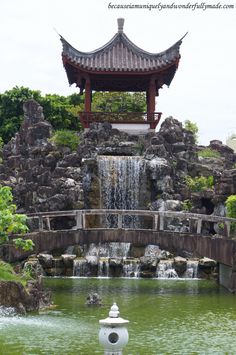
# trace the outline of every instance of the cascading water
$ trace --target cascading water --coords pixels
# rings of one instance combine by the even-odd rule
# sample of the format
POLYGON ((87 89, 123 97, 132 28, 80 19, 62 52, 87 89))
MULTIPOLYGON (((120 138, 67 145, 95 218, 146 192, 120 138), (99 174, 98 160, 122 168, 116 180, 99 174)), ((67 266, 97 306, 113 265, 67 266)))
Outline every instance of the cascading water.
POLYGON ((161 260, 158 264, 156 274, 158 278, 178 278, 178 275, 173 266, 173 261, 171 260, 161 260))
POLYGON ((130 243, 112 243, 96 244, 92 243, 88 246, 84 246, 84 252, 85 256, 83 258, 75 259, 74 262, 73 275, 81 277, 82 276, 92 276, 105 277, 114 276, 115 272, 114 269, 119 269, 119 276, 130 276, 132 272, 135 273, 134 266, 132 269, 127 267, 129 263, 127 260, 130 250, 130 243))
POLYGON ((92 276, 99 277, 112 277, 116 276, 123 277, 139 277, 142 273, 144 264, 157 259, 156 266, 156 270, 153 271, 152 277, 163 279, 170 278, 197 278, 198 266, 198 260, 186 260, 186 271, 183 273, 176 272, 174 259, 159 259, 167 253, 162 250, 161 251, 157 245, 149 245, 145 248, 143 257, 139 258, 135 257, 131 257, 131 243, 112 243, 96 244, 92 243, 89 245, 84 245, 83 250, 83 257, 74 259, 73 276, 86 277, 92 276))
POLYGON ((197 278, 198 276, 198 266, 199 262, 196 260, 188 260, 187 263, 187 268, 184 274, 184 278, 197 278))
MULTIPOLYGON (((101 186, 101 207, 107 209, 121 209, 134 210, 140 208, 140 183, 141 177, 144 167, 144 161, 141 157, 135 156, 98 156, 98 169, 101 186)), ((134 216, 127 216, 123 221, 123 226, 129 228, 137 228, 138 218, 134 216)), ((107 227, 112 227, 117 225, 117 219, 114 215, 109 215, 106 221, 107 227)))

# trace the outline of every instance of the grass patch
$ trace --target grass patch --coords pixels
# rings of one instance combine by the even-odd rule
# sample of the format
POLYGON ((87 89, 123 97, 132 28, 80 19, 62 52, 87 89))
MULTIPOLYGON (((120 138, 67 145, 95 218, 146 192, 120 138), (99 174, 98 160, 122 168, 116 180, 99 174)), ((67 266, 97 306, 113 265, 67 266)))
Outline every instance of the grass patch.
POLYGON ((20 275, 15 273, 13 267, 9 264, 2 261, 0 261, 0 281, 12 281, 19 282, 25 287, 27 282, 30 278, 30 274, 29 276, 28 273, 20 275))
POLYGON ((221 154, 218 151, 211 148, 206 148, 198 152, 198 157, 209 158, 221 158, 221 154))

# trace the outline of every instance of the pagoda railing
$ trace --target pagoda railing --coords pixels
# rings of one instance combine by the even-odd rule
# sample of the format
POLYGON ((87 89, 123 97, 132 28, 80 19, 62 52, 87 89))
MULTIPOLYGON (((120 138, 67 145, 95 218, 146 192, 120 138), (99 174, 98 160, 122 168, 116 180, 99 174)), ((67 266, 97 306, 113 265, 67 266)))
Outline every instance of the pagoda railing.
POLYGON ((162 113, 160 112, 149 113, 145 112, 80 112, 79 115, 80 121, 83 125, 84 128, 89 128, 91 123, 96 122, 106 122, 124 124, 130 123, 141 124, 149 124, 151 129, 155 129, 161 118, 162 113))

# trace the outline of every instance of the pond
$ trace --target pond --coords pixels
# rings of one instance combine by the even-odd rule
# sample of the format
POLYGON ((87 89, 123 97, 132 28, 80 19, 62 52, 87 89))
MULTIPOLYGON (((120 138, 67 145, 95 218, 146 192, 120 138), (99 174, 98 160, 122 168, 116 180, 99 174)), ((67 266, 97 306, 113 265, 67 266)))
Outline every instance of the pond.
POLYGON ((44 282, 45 286, 53 291, 53 301, 57 307, 35 314, 30 314, 26 316, 17 316, 9 314, 4 314, 0 309, 0 355, 76 355, 81 354, 88 355, 104 353, 98 342, 99 320, 107 317, 111 306, 114 301, 118 304, 122 317, 129 320, 129 342, 123 352, 124 355, 190 354, 235 354, 236 344, 236 296, 231 294, 211 281, 199 280, 182 280, 178 279, 164 280, 151 279, 93 278, 45 278, 44 282), (85 306, 86 298, 90 292, 97 292, 102 296, 103 306, 85 306))

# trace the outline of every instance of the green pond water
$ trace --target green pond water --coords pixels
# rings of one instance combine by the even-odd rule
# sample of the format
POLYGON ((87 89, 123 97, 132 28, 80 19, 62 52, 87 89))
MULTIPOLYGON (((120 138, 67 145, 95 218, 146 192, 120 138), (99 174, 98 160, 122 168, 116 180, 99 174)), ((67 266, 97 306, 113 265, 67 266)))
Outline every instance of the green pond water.
POLYGON ((53 291, 53 299, 56 307, 38 314, 32 314, 25 316, 19 316, 5 315, 0 312, 0 355, 32 355, 45 354, 49 355, 104 354, 98 342, 99 319, 106 318, 113 302, 116 301, 120 309, 121 317, 129 320, 129 342, 122 354, 127 355, 178 354, 184 355, 199 354, 236 354, 236 296, 219 287, 213 282, 201 280, 165 280, 125 279, 49 278, 44 280, 45 286, 53 291), (102 296, 104 307, 85 306, 86 298, 89 292, 97 292, 102 296))

